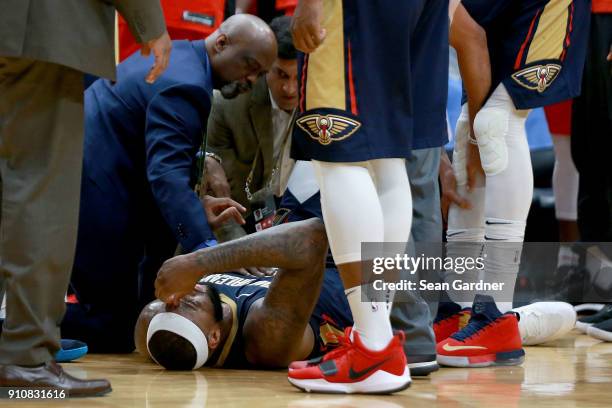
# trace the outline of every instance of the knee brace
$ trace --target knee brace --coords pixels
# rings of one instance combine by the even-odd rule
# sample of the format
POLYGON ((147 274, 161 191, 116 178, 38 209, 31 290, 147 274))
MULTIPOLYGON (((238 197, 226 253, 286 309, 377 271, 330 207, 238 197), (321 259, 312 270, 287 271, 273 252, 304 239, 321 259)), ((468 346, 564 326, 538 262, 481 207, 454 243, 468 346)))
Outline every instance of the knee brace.
POLYGON ((502 172, 508 166, 508 152, 505 137, 508 126, 509 112, 498 108, 483 108, 476 116, 474 123, 474 131, 478 142, 480 157, 483 169, 487 176, 493 176, 502 172))

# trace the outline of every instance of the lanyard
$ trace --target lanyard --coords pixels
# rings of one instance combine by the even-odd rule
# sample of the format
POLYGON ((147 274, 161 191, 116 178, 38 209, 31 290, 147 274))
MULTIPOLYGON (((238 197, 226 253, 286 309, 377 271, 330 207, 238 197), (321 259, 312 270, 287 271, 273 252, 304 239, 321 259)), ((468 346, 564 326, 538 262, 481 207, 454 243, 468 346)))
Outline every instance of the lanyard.
MULTIPOLYGON (((268 189, 273 185, 274 178, 277 173, 279 169, 279 165, 291 133, 290 131, 293 125, 294 120, 296 115, 296 109, 294 109, 290 117, 286 127, 283 133, 284 135, 283 143, 278 155, 275 160, 273 168, 269 179, 266 186, 268 189)), ((258 161, 262 154, 261 147, 257 152, 255 157, 249 174, 246 180, 244 190, 246 194, 248 200, 252 200, 253 195, 250 190, 251 185, 253 180, 255 169, 258 161)))

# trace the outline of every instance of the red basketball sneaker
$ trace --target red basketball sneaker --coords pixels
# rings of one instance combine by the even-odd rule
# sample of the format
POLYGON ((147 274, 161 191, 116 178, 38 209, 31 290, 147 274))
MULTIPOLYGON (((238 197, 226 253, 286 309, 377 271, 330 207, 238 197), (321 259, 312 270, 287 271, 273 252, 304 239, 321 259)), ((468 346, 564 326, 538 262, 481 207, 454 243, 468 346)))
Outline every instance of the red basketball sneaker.
POLYGON ((467 325, 471 315, 471 308, 465 308, 463 310, 459 304, 452 302, 446 302, 440 304, 436 318, 433 325, 436 341, 438 343, 446 339, 451 335, 460 330, 467 325))
POLYGON ((311 361, 294 363, 290 365, 288 379, 291 384, 300 389, 309 392, 338 393, 373 393, 382 394, 398 392, 409 387, 411 382, 409 370, 403 348, 404 336, 403 332, 396 334, 385 349, 378 351, 368 350, 361 341, 357 332, 353 333, 353 340, 350 339, 350 330, 348 330, 341 346, 322 357, 317 365, 311 361))
POLYGON ((518 365, 523 362, 525 353, 522 347, 517 316, 511 312, 502 315, 496 306, 491 296, 476 295, 472 310, 472 315, 467 326, 455 333, 445 340, 437 344, 438 363, 448 366, 461 367, 481 367, 495 365, 518 365))

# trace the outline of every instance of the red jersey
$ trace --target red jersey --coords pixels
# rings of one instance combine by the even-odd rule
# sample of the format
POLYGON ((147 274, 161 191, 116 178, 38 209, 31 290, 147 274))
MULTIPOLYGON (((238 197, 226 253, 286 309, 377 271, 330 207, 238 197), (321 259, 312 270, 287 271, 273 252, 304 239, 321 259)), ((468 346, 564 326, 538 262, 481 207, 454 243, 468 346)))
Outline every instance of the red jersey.
MULTIPOLYGON (((160 0, 163 10, 169 35, 172 40, 188 39, 189 40, 200 40, 205 38, 217 29, 224 20, 225 8, 225 0, 160 0)), ((121 62, 140 48, 131 34, 127 24, 121 16, 119 19, 119 58, 121 62)))

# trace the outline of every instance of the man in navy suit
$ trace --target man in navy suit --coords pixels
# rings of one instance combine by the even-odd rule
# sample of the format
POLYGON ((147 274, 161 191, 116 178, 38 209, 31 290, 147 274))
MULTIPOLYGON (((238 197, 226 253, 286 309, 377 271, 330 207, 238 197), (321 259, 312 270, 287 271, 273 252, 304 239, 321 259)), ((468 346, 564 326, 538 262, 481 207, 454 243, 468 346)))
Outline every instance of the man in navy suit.
MULTIPOLYGON (((69 305, 62 327, 62 336, 84 340, 93 352, 130 352, 134 349, 133 338, 134 325, 142 306, 154 298, 153 282, 160 265, 175 253, 178 244, 185 253, 215 244, 204 207, 194 191, 196 154, 201 144, 211 105, 213 88, 220 89, 224 97, 232 97, 249 90, 258 77, 270 68, 276 57, 277 47, 274 35, 265 22, 254 16, 241 15, 230 18, 204 41, 174 41, 173 58, 164 75, 152 85, 129 79, 143 77, 150 68, 150 61, 138 56, 132 56, 119 65, 116 83, 102 79, 95 82, 85 93, 85 136, 81 202, 77 249, 71 281, 79 303, 69 305)), ((213 210, 228 208, 237 218, 241 218, 230 202, 221 202, 213 210)))

